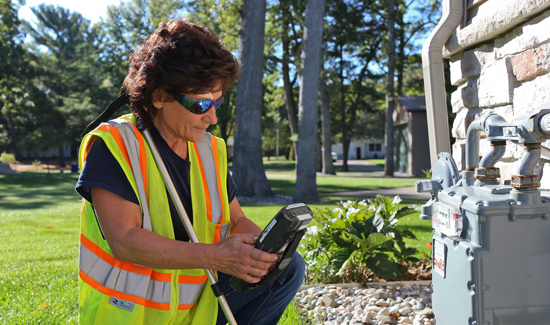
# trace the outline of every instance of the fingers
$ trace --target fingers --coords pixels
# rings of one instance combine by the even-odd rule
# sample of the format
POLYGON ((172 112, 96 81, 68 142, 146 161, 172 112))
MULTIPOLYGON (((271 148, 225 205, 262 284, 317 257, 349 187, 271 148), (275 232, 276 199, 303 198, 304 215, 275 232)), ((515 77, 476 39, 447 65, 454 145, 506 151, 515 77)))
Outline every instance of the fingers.
POLYGON ((254 245, 256 237, 255 237, 251 234, 235 234, 231 236, 245 244, 254 245))
POLYGON ((280 258, 277 254, 270 254, 254 248, 254 236, 246 234, 236 234, 222 240, 216 244, 215 256, 211 262, 216 266, 212 268, 228 274, 234 275, 248 282, 253 283, 260 281, 262 276, 266 275, 270 271, 280 258))
POLYGON ((253 249, 251 250, 250 255, 252 258, 261 261, 269 262, 271 263, 276 262, 280 259, 279 255, 275 254, 267 253, 258 249, 253 249))

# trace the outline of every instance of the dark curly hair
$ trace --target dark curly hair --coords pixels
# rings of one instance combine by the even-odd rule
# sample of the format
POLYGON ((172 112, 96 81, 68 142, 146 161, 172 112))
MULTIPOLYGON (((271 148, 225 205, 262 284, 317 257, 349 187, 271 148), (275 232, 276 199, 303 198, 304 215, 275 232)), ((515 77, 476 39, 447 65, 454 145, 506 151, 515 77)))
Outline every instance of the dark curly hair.
POLYGON ((222 41, 214 32, 203 26, 188 21, 184 19, 178 19, 167 22, 161 22, 155 32, 144 41, 129 58, 128 74, 123 82, 131 102, 130 107, 140 126, 147 126, 153 119, 157 110, 152 103, 154 90, 161 90, 183 93, 202 93, 220 89, 224 93, 240 74, 240 64, 232 53, 226 49, 222 41))

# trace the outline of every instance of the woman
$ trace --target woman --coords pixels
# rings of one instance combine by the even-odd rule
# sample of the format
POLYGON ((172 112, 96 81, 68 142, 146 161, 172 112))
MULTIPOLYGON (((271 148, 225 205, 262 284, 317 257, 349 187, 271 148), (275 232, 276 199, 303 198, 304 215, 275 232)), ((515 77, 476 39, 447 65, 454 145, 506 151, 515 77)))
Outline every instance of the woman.
POLYGON ((236 59, 223 45, 222 41, 208 29, 182 19, 160 24, 158 28, 130 57, 128 74, 124 82, 133 113, 102 124, 84 138, 79 157, 82 171, 75 190, 85 198, 81 215, 81 229, 79 263, 80 304, 80 321, 84 324, 225 324, 226 320, 211 289, 206 286, 207 280, 204 269, 217 270, 220 284, 238 324, 275 324, 301 285, 304 274, 304 260, 296 253, 289 267, 278 278, 267 285, 244 294, 233 290, 228 283, 231 275, 255 284, 277 263, 279 256, 254 249, 255 238, 262 230, 245 216, 236 197, 237 189, 227 169, 225 143, 204 131, 217 122, 216 109, 221 103, 225 92, 238 75, 240 68, 236 59), (147 143, 142 136, 143 128, 149 130, 201 243, 190 242, 182 222, 165 188, 147 143))

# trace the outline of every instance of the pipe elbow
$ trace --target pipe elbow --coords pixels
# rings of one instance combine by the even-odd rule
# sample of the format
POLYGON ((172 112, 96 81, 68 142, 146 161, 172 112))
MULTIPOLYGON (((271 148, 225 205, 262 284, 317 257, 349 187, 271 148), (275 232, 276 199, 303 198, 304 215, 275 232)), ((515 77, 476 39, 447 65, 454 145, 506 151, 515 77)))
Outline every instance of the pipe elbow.
POLYGON ((482 121, 478 119, 473 121, 468 128, 466 136, 466 148, 465 159, 466 165, 465 171, 474 171, 479 164, 479 141, 483 128, 482 121))
MULTIPOLYGON (((488 126, 499 123, 506 123, 506 120, 498 114, 491 114, 483 118, 474 120, 468 128, 466 136, 466 170, 473 171, 480 165, 479 158, 479 141, 481 136, 481 132, 485 131, 487 135, 489 132, 488 126)), ((493 167, 496 162, 504 155, 505 149, 505 145, 499 144, 494 146, 492 150, 482 159, 482 167, 493 167)))
POLYGON ((541 143, 524 143, 524 152, 519 165, 516 171, 516 175, 527 176, 536 175, 536 167, 540 159, 541 155, 541 143))
POLYGON ((484 155, 479 164, 480 168, 491 168, 504 156, 506 149, 506 141, 491 141, 491 150, 484 155))

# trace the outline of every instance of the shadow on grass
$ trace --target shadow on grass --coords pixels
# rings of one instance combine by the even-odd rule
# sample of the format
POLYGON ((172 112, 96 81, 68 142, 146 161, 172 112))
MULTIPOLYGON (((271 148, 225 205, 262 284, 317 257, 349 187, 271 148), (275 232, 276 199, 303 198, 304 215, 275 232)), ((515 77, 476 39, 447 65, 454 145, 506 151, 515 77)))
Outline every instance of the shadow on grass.
POLYGON ((12 210, 37 209, 54 205, 60 202, 73 199, 77 199, 78 195, 73 190, 78 178, 78 174, 57 174, 35 173, 19 173, 21 174, 4 175, 0 175, 0 209, 12 210))
MULTIPOLYGON (((324 184, 320 182, 317 183, 317 189, 320 196, 326 195, 330 193, 364 190, 371 190, 385 188, 390 188, 401 187, 404 185, 394 185, 395 182, 399 182, 399 180, 392 179, 384 182, 368 181, 366 179, 362 185, 358 187, 357 182, 349 182, 336 180, 329 183, 324 184)), ((268 181, 273 191, 278 194, 292 196, 294 195, 295 185, 296 180, 289 178, 269 178, 268 181)))

